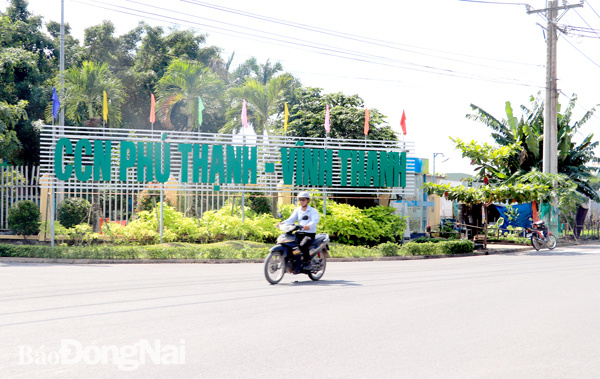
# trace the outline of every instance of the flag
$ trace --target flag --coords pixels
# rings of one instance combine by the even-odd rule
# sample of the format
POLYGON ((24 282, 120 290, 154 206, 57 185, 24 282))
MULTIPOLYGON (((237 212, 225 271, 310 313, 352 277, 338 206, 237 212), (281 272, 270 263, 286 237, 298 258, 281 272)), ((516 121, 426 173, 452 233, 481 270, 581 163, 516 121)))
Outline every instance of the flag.
POLYGON ((369 131, 369 124, 370 116, 368 108, 365 108, 365 115, 364 132, 365 136, 368 135, 369 131))
POLYGON ((106 91, 103 91, 103 118, 106 123, 108 115, 107 97, 106 91))
POLYGON ((60 107, 60 103, 58 95, 56 90, 53 86, 52 100, 53 104, 53 108, 52 114, 53 112, 53 117, 55 120, 58 116, 59 109, 60 107))
POLYGON ((149 120, 151 124, 155 123, 155 97, 153 93, 151 93, 151 107, 149 120))
POLYGON ((245 98, 243 101, 241 117, 242 125, 246 128, 248 128, 247 111, 247 106, 245 98))
POLYGON ((400 123, 400 124, 402 128, 403 134, 406 135, 406 118, 404 110, 403 111, 402 117, 400 123))
POLYGON ((202 101, 200 97, 198 97, 198 122, 199 126, 201 125, 203 121, 202 112, 205 108, 202 101))
POLYGON ((328 133, 330 132, 330 117, 329 106, 330 105, 326 104, 325 125, 324 126, 327 134, 328 133))
POLYGON ((285 102, 284 105, 284 116, 285 114, 284 123, 284 135, 287 131, 288 124, 289 112, 287 102, 285 102))

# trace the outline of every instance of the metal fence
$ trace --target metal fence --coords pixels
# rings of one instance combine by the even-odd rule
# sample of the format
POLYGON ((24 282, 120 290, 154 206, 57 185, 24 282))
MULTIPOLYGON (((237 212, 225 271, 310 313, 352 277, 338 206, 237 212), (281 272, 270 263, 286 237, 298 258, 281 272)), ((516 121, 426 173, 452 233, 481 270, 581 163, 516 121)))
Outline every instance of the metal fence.
POLYGON ((8 230, 8 210, 17 202, 21 200, 31 200, 40 206, 40 188, 38 184, 39 174, 39 167, 13 166, 2 165, 0 168, 0 231, 4 231, 8 230))

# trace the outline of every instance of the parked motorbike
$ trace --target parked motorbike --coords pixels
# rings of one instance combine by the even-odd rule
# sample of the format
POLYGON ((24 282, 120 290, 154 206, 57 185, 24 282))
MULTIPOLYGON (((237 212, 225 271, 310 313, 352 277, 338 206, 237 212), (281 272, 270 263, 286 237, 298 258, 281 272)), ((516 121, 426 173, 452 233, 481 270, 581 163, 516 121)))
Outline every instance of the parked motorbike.
POLYGON ((549 231, 545 224, 544 220, 540 220, 533 223, 532 228, 527 228, 527 233, 531 233, 531 242, 533 247, 538 251, 544 246, 550 250, 554 249, 557 245, 557 240, 555 236, 549 231))
MULTIPOLYGON (((279 227, 283 232, 277 239, 277 245, 271 248, 269 253, 265 261, 264 271, 267 281, 272 284, 276 284, 280 282, 286 272, 295 274, 296 257, 302 254, 301 252, 294 233, 303 228, 298 225, 280 224, 279 227)), ((311 257, 310 264, 301 268, 299 273, 307 274, 311 280, 316 281, 322 278, 326 267, 326 258, 329 257, 328 251, 330 239, 328 234, 321 233, 316 235, 314 240, 309 248, 309 252, 311 257)))

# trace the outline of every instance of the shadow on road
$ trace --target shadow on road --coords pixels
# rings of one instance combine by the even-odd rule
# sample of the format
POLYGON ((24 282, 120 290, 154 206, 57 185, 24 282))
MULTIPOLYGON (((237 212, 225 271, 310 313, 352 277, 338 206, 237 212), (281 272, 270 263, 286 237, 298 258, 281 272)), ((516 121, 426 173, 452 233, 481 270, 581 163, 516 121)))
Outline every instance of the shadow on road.
POLYGON ((296 281, 285 283, 280 283, 277 285, 299 286, 342 286, 340 287, 349 286, 362 286, 362 284, 356 283, 351 281, 341 280, 322 280, 316 281, 309 280, 305 281, 296 281))

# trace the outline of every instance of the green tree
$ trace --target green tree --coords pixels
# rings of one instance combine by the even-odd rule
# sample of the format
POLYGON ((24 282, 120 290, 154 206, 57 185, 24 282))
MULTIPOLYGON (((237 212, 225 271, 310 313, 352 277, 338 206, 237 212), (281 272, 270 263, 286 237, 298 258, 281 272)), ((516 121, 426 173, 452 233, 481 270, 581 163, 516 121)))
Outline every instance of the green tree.
POLYGON ((22 153, 22 145, 17 136, 17 134, 13 127, 22 120, 27 120, 27 113, 25 109, 27 105, 27 100, 21 100, 15 105, 11 105, 4 101, 0 101, 0 161, 5 160, 13 164, 18 163, 13 159, 22 153))
MULTIPOLYGON (((84 125, 87 121, 88 125, 98 126, 102 125, 103 99, 103 92, 106 91, 108 102, 108 120, 106 126, 117 127, 121 124, 121 108, 125 99, 125 93, 121 82, 111 74, 106 64, 97 64, 93 62, 84 61, 81 68, 74 67, 66 70, 64 77, 65 83, 65 97, 62 104, 65 108, 66 118, 78 125, 84 125)), ((56 76, 57 89, 60 93, 60 79, 56 76)), ((51 103, 47 108, 48 117, 51 118, 51 103)))
MULTIPOLYGON (((329 104, 330 110, 330 137, 334 138, 355 139, 364 139, 364 131, 365 107, 363 100, 357 95, 348 96, 340 92, 331 94, 322 94, 322 89, 308 87, 296 89, 293 98, 288 98, 288 106, 290 113, 288 124, 288 134, 296 137, 325 138, 327 133, 324 128, 326 105, 329 104)), ((370 129, 367 138, 375 140, 398 140, 396 134, 385 122, 385 117, 376 109, 370 109, 370 129)), ((283 120, 278 120, 278 127, 283 128, 283 120)))
POLYGON ((263 64, 259 64, 255 57, 251 57, 244 62, 233 71, 232 75, 234 79, 234 82, 243 84, 247 78, 254 79, 265 85, 279 72, 283 71, 283 65, 279 62, 272 64, 269 59, 263 64))
MULTIPOLYGON (((47 84, 47 80, 53 76, 54 72, 53 62, 55 49, 49 37, 42 32, 42 17, 34 16, 27 10, 28 1, 20 0, 12 0, 4 13, 0 13, 0 102, 4 102, 4 108, 17 106, 21 101, 25 101, 27 117, 21 117, 5 130, 11 132, 10 140, 19 142, 23 148, 18 151, 17 155, 10 155, 10 163, 31 165, 39 163, 39 132, 33 123, 44 116, 44 109, 50 96, 51 88, 47 84)), ((6 141, 6 133, 3 141, 6 141)))
MULTIPOLYGON (((513 182, 519 177, 535 169, 542 170, 543 144, 543 122, 544 107, 538 94, 538 98, 531 97, 531 109, 521 105, 523 115, 519 118, 515 117, 510 102, 506 102, 506 119, 499 119, 493 116, 478 106, 470 105, 476 113, 467 115, 467 118, 483 123, 493 130, 492 136, 499 146, 520 145, 519 152, 505 161, 503 166, 496 171, 482 164, 477 158, 474 150, 463 150, 463 156, 471 158, 473 164, 478 166, 476 170, 481 178, 486 177, 493 182, 513 182)), ((575 143, 574 138, 581 128, 595 112, 596 106, 587 112, 580 120, 572 123, 573 110, 578 96, 573 95, 565 111, 561 113, 559 108, 557 124, 558 130, 558 172, 566 175, 577 184, 577 191, 589 198, 598 201, 598 196, 589 183, 595 170, 590 164, 599 163, 600 159, 595 156, 594 150, 598 145, 598 141, 592 141, 593 134, 587 135, 579 145, 575 143)))
POLYGON ((223 97, 224 93, 224 83, 208 68, 198 63, 179 59, 174 61, 169 65, 165 74, 158 82, 156 87, 158 114, 163 125, 168 128, 191 131, 198 130, 198 98, 200 97, 205 108, 203 112, 203 122, 200 129, 204 132, 216 132, 223 121, 225 105, 223 97))
POLYGON ((241 112, 243 100, 247 101, 247 110, 248 122, 252 124, 254 131, 258 134, 275 135, 280 133, 276 130, 276 125, 272 116, 283 111, 282 103, 283 99, 283 94, 286 90, 293 82, 293 77, 289 74, 283 74, 279 76, 271 78, 267 84, 264 84, 255 79, 250 78, 246 79, 244 85, 240 87, 235 87, 230 90, 230 95, 232 99, 232 107, 227 111, 228 123, 219 131, 223 133, 229 133, 240 130, 242 126, 241 117, 241 112))

